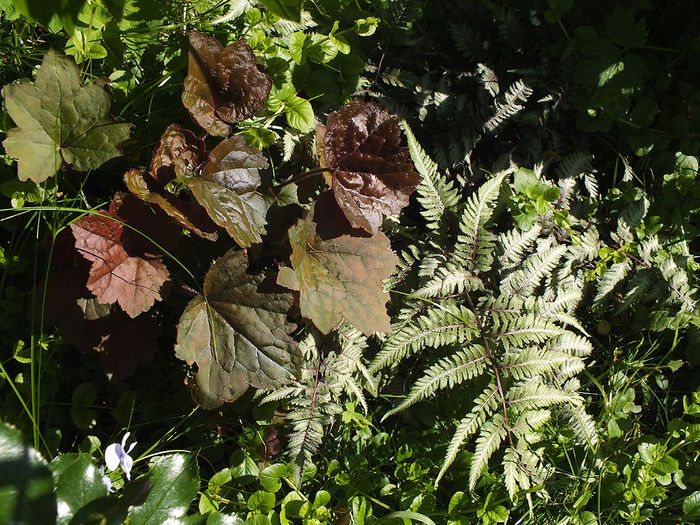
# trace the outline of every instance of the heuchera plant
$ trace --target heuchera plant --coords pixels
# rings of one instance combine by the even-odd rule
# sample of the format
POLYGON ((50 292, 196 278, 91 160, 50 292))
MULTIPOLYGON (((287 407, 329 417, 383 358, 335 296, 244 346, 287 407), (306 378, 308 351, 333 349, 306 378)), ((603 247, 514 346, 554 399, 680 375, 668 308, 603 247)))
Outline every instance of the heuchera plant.
MULTIPOLYGON (((117 193, 108 209, 83 216, 70 225, 71 238, 58 236, 64 249, 74 249, 81 257, 66 257, 75 273, 88 277, 65 295, 82 308, 62 311, 60 305, 49 306, 47 318, 66 326, 80 322, 93 324, 80 335, 110 331, 106 319, 119 318, 115 303, 136 323, 149 319, 149 309, 165 296, 170 275, 165 263, 183 228, 210 242, 216 240, 224 229, 237 245, 211 265, 201 290, 186 307, 177 328, 176 356, 197 367, 190 382, 195 400, 207 409, 238 399, 249 387, 274 389, 297 378, 302 357, 291 331, 310 321, 325 335, 346 320, 365 334, 390 331, 383 281, 390 276, 398 260, 387 237, 379 230, 385 216, 399 213, 420 181, 402 141, 398 118, 376 104, 356 99, 332 113, 316 133, 320 167, 307 174, 324 173, 329 189, 322 189, 304 216, 288 229, 291 259, 279 266, 278 276, 249 273, 249 247, 268 242, 268 218, 278 205, 277 193, 293 179, 269 188, 260 173, 269 167, 264 155, 238 135, 227 137, 233 125, 262 111, 273 84, 244 39, 225 47, 214 39, 194 31, 190 35, 189 68, 181 98, 193 121, 210 134, 226 137, 207 153, 204 139, 174 123, 165 130, 156 147, 149 170, 131 169, 123 177, 130 194, 117 193)), ((5 87, 6 104, 19 128, 10 131, 4 146, 20 160, 20 178, 41 182, 55 173, 63 160, 79 169, 92 169, 115 155, 117 144, 127 138, 128 124, 114 123, 108 117, 109 100, 102 86, 83 86, 72 60, 51 50, 40 67, 35 85, 24 83, 5 87), (58 131, 42 128, 43 117, 29 118, 36 96, 49 105, 60 122, 58 131), (83 147, 74 148, 75 140, 64 130, 64 117, 91 139, 87 146, 102 145, 100 156, 83 147), (26 146, 54 159, 52 170, 34 170, 26 146), (66 90, 74 94, 70 120, 60 109, 67 102, 56 95, 66 90)), ((119 363, 112 348, 111 362, 104 347, 105 363, 119 363)), ((118 378, 131 373, 117 368, 111 372, 118 378)), ((119 341, 125 334, 111 334, 106 340, 119 341)), ((272 260, 285 261, 285 252, 273 255, 272 260)), ((130 346, 125 340, 117 348, 130 346)))

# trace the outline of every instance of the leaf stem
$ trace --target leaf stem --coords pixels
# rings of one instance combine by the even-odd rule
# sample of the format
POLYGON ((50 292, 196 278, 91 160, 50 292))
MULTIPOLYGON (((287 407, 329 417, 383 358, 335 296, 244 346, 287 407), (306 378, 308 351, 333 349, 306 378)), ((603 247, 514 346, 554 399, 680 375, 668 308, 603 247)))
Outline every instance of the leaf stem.
POLYGON ((273 189, 273 191, 278 194, 280 189, 290 184, 298 182, 307 178, 324 172, 333 173, 336 171, 332 168, 326 167, 321 167, 299 174, 284 182, 275 186, 273 189))

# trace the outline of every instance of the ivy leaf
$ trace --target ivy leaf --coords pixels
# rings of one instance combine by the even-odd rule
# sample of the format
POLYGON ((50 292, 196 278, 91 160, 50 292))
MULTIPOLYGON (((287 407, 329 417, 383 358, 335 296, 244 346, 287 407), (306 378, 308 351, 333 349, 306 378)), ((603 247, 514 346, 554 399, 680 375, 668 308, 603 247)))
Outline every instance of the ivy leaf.
POLYGON ((183 177, 188 173, 193 172, 201 162, 205 160, 205 142, 187 129, 183 129, 180 125, 173 123, 168 126, 161 137, 153 153, 151 168, 154 178, 162 184, 166 184, 178 176, 183 177))
POLYGON ((194 121, 212 135, 227 136, 230 130, 229 124, 245 120, 265 108, 265 102, 270 93, 272 82, 263 67, 258 65, 253 51, 243 38, 224 48, 217 40, 192 30, 189 36, 190 45, 188 74, 185 78, 182 101, 194 121))
POLYGON ((218 144, 210 153, 201 176, 184 180, 185 184, 192 192, 214 222, 227 230, 229 234, 240 246, 245 247, 261 241, 261 235, 265 233, 266 215, 270 204, 264 196, 256 191, 261 182, 259 170, 268 166, 267 161, 258 149, 248 145, 242 136, 232 136, 218 144))
POLYGON ((87 287, 103 305, 117 302, 128 315, 133 318, 149 309, 156 301, 161 299, 160 290, 163 284, 168 280, 169 274, 160 257, 151 255, 137 256, 130 254, 125 247, 125 227, 119 220, 118 210, 120 206, 117 195, 109 211, 101 211, 102 215, 87 215, 70 224, 75 240, 75 247, 86 259, 92 262, 87 287))
POLYGON ((2 90, 7 110, 18 127, 10 129, 3 144, 8 155, 18 159, 18 175, 20 180, 30 180, 40 184, 56 173, 64 161, 80 171, 94 170, 110 159, 122 155, 116 145, 128 139, 131 124, 114 122, 109 116, 110 97, 102 87, 95 85, 83 85, 79 70, 73 60, 54 50, 49 50, 38 69, 35 83, 24 82, 7 85, 2 90))
POLYGON ((390 321, 385 308, 389 295, 383 288, 383 281, 389 277, 398 262, 398 257, 392 252, 388 238, 380 231, 370 238, 344 234, 337 236, 323 232, 333 220, 332 211, 327 203, 333 204, 332 199, 319 198, 307 215, 288 231, 293 251, 291 257, 292 268, 282 267, 279 272, 278 284, 300 292, 301 315, 312 320, 325 335, 344 319, 367 335, 376 332, 390 333, 390 321), (319 226, 318 219, 323 220, 324 226, 319 226))
POLYGON ((184 227, 192 231, 203 238, 214 241, 218 238, 217 227, 211 220, 202 206, 195 203, 182 200, 176 196, 165 191, 163 185, 159 183, 149 174, 143 170, 131 169, 124 176, 124 180, 127 187, 133 194, 142 200, 157 205, 168 215, 184 227))
POLYGON ((246 274, 248 263, 246 252, 231 250, 212 265, 205 279, 204 295, 191 300, 180 319, 175 350, 177 356, 191 364, 196 363, 198 368, 194 378, 194 398, 203 408, 214 408, 237 399, 251 386, 257 388, 277 388, 297 376, 301 355, 296 344, 287 334, 296 327, 285 319, 292 303, 291 295, 287 293, 263 293, 260 288, 265 276, 246 274))
POLYGON ((332 177, 331 186, 337 202, 352 226, 375 234, 381 225, 383 216, 396 214, 408 204, 409 198, 421 180, 420 175, 414 171, 407 148, 400 146, 400 131, 398 118, 377 104, 354 99, 338 111, 329 115, 326 128, 319 129, 321 155, 321 164, 329 169, 332 177))

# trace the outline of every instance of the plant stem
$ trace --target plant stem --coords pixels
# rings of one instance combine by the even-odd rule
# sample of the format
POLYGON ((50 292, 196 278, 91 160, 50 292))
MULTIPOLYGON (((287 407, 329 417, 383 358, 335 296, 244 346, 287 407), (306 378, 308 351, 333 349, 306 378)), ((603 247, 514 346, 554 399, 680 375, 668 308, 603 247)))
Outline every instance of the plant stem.
POLYGON ((309 177, 325 172, 333 173, 335 170, 331 168, 325 167, 314 169, 295 176, 288 180, 274 187, 273 189, 275 193, 278 193, 280 189, 284 187, 289 184, 296 183, 309 177))

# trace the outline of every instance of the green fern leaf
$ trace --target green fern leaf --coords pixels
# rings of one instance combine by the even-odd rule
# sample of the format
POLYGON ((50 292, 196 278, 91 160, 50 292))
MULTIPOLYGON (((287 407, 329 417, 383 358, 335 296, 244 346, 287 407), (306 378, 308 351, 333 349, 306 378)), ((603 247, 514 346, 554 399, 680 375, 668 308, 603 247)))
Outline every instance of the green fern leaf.
POLYGON ((406 357, 426 347, 437 347, 457 343, 461 344, 469 340, 475 332, 473 323, 474 315, 468 309, 454 305, 441 306, 443 305, 429 308, 425 314, 399 329, 395 329, 382 349, 368 367, 369 372, 373 374, 388 366, 393 366, 406 357))
POLYGON ((503 282, 501 288, 501 293, 506 294, 519 295, 525 297, 529 297, 545 275, 551 272, 567 249, 565 245, 559 245, 541 252, 533 254, 528 257, 523 264, 523 268, 510 274, 503 282))
POLYGON ((445 212, 459 203, 459 190, 443 176, 439 174, 437 164, 431 160, 417 141, 407 123, 403 121, 402 126, 407 138, 410 155, 418 173, 422 176, 422 180, 417 189, 418 201, 424 209, 422 215, 426 219, 428 228, 437 229, 445 212))
POLYGON ((442 359, 430 367, 423 376, 416 382, 402 402, 383 416, 382 421, 394 414, 403 410, 432 394, 439 389, 450 388, 465 381, 481 374, 487 365, 487 355, 484 346, 472 344, 442 359))
POLYGON ((500 414, 495 414, 491 419, 485 422, 477 439, 476 446, 470 465, 469 484, 469 489, 473 490, 482 472, 486 466, 489 459, 505 438, 507 433, 503 416, 500 414))
POLYGON ((631 266, 629 259, 626 259, 622 262, 613 264, 605 273, 598 284, 598 288, 593 301, 593 308, 597 310, 602 309, 615 288, 626 276, 631 266))
POLYGON ((508 349, 512 346, 521 346, 525 344, 536 343, 540 343, 559 336, 565 331, 553 323, 539 317, 535 317, 533 313, 526 316, 519 317, 511 321, 507 321, 504 323, 496 323, 494 327, 495 331, 489 337, 499 341, 503 344, 504 348, 508 349))
POLYGON ((427 298, 444 297, 456 294, 460 294, 466 291, 475 291, 484 289, 484 285, 481 279, 477 276, 455 264, 449 263, 445 266, 440 268, 436 271, 436 275, 415 292, 416 296, 427 298))
POLYGON ((529 250, 541 232, 541 225, 535 224, 528 232, 521 232, 517 227, 499 236, 499 242, 502 252, 499 258, 501 265, 507 269, 512 268, 520 264, 527 250, 529 250))
POLYGON ((524 104, 533 93, 532 89, 527 86, 522 80, 518 80, 510 86, 504 97, 504 102, 496 102, 496 112, 484 125, 484 130, 489 133, 493 132, 505 122, 524 109, 524 104))
POLYGON ((458 243, 455 249, 457 255, 467 261, 468 267, 477 271, 484 271, 488 270, 493 259, 493 254, 496 244, 497 237, 486 228, 486 224, 493 214, 493 207, 499 193, 501 185, 504 179, 511 172, 507 170, 499 173, 480 187, 477 195, 472 195, 468 200, 460 222, 460 229, 463 234, 458 236, 458 243))

